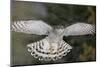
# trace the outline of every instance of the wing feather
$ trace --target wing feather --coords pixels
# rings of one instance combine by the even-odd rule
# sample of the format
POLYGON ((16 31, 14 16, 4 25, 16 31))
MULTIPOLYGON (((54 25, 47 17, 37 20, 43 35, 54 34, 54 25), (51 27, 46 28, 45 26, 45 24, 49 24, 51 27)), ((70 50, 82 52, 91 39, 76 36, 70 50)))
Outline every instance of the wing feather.
POLYGON ((30 34, 43 35, 48 35, 46 34, 52 30, 52 27, 46 23, 40 20, 29 20, 27 21, 16 21, 12 23, 11 28, 12 31, 25 33, 30 34))
POLYGON ((68 26, 65 30, 64 34, 65 36, 69 36, 82 35, 91 34, 95 33, 95 25, 84 23, 77 23, 75 24, 74 24, 70 26, 68 26))

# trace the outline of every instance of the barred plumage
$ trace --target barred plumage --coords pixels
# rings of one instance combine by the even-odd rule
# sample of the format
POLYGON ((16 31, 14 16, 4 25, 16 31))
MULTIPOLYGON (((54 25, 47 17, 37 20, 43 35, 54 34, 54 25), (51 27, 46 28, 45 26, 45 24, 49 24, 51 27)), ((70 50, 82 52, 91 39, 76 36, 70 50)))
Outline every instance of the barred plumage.
POLYGON ((91 24, 81 23, 77 23, 72 25, 71 25, 66 28, 65 33, 64 35, 67 36, 71 35, 70 36, 80 35, 93 34, 95 33, 95 26, 91 24), (66 35, 66 33, 67 33, 67 34, 66 35))
POLYGON ((44 35, 47 35, 50 30, 51 32, 52 28, 52 27, 40 20, 36 21, 37 20, 32 21, 34 20, 31 20, 27 21, 17 21, 12 23, 11 28, 12 31, 25 33, 30 34, 44 35))
MULTIPOLYGON (((26 28, 26 24, 24 22, 18 21, 16 23, 15 21, 12 25, 12 28, 11 28, 13 31, 22 32, 26 31, 25 26, 26 28)), ((29 32, 28 30, 27 32, 29 32)))
POLYGON ((51 46, 46 37, 45 39, 38 41, 34 43, 29 44, 27 45, 29 53, 30 51, 31 53, 31 55, 35 57, 33 58, 38 58, 39 60, 43 60, 47 61, 54 60, 54 61, 62 58, 62 57, 67 55, 67 53, 69 53, 72 48, 71 46, 64 41, 62 40, 59 44, 55 43, 52 43, 53 47, 51 46), (47 45, 48 43, 48 47, 47 45), (45 47, 46 45, 46 49, 45 47), (54 45, 55 45, 55 46, 54 47, 54 45), (51 48, 51 49, 50 50, 50 48, 51 48))
POLYGON ((27 21, 20 21, 12 23, 11 27, 12 31, 25 33, 29 34, 44 35, 48 35, 47 37, 39 41, 35 42, 32 43, 27 45, 28 49, 28 50, 34 58, 38 58, 39 60, 48 61, 52 60, 54 61, 62 58, 62 57, 67 55, 67 53, 69 53, 72 48, 72 47, 63 40, 63 36, 69 36, 84 35, 91 34, 95 33, 95 26, 91 24, 81 23, 77 23, 69 26, 65 28, 58 26, 61 28, 54 28, 49 25, 46 23, 42 21, 38 20, 31 20, 27 21))

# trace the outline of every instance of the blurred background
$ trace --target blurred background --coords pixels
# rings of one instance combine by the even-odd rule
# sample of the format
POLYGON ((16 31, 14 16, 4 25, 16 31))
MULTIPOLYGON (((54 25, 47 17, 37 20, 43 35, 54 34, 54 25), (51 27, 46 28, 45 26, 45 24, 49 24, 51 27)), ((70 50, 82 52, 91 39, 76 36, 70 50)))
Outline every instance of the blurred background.
MULTIPOLYGON (((77 22, 81 22, 88 23, 96 25, 96 6, 86 5, 80 5, 66 4, 48 3, 33 2, 17 1, 11 0, 11 23, 13 23, 13 21, 24 20, 42 20, 46 22, 51 25, 69 25, 73 24, 77 22)), ((47 64, 64 63, 79 62, 96 61, 96 34, 90 35, 78 36, 74 36, 64 37, 63 40, 64 40, 72 46, 73 48, 69 54, 61 59, 60 60, 47 62, 43 61, 42 62, 37 59, 33 58, 27 50, 27 49, 26 45, 28 44, 42 39, 46 37, 44 36, 32 35, 21 33, 15 32, 11 32, 11 64, 12 66, 23 65, 32 65, 47 64)))

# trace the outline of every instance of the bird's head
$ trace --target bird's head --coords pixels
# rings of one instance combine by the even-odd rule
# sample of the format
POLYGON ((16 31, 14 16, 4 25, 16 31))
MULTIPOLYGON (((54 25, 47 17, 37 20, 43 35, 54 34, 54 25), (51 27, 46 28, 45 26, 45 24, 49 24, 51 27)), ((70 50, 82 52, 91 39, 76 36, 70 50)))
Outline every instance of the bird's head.
POLYGON ((62 27, 54 27, 52 31, 50 32, 48 36, 50 40, 50 41, 54 42, 52 41, 56 42, 54 41, 58 42, 62 40, 64 34, 64 30, 66 30, 62 27))
POLYGON ((63 35, 64 31, 65 30, 63 26, 58 26, 54 28, 54 32, 55 34, 60 36, 63 35))
POLYGON ((55 34, 60 36, 63 35, 64 31, 65 30, 60 28, 58 29, 54 29, 55 34))

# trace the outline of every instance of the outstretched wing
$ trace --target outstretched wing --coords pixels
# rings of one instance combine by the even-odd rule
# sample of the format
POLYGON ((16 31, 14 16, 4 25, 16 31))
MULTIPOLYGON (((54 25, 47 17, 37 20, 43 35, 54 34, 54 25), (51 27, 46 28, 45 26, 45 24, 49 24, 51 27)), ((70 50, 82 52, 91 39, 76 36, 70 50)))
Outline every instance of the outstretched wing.
POLYGON ((52 27, 44 22, 39 20, 29 20, 27 21, 17 21, 12 23, 11 26, 11 30, 16 32, 20 32, 30 34, 43 35, 48 35, 46 34, 52 30, 52 27))
POLYGON ((74 24, 70 26, 68 26, 65 30, 64 34, 65 36, 69 36, 82 35, 91 34, 95 33, 95 26, 91 24, 83 23, 78 23, 74 24))

